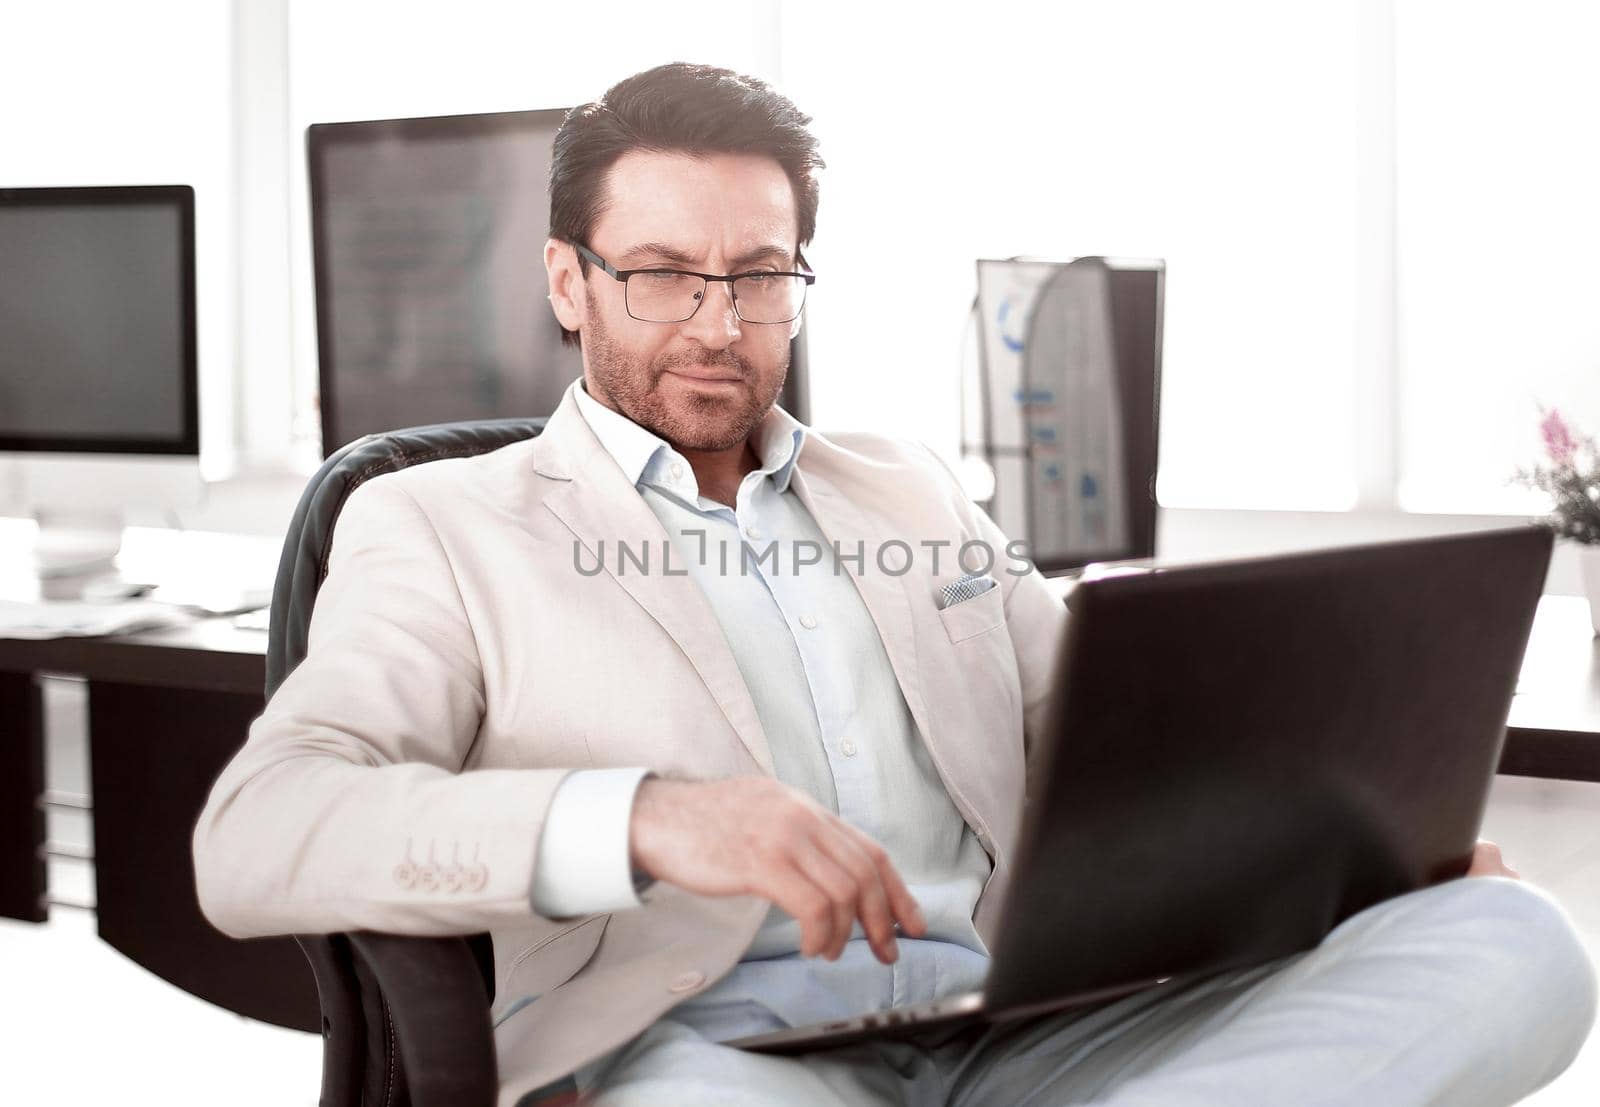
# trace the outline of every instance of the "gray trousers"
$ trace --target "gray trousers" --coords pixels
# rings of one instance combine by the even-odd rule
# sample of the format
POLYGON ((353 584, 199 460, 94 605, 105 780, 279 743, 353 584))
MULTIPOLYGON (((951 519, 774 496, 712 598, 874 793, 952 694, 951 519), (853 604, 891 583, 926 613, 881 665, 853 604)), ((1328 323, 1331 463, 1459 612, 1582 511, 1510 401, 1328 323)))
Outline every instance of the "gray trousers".
POLYGON ((872 1042, 784 1058, 745 1053, 710 1041, 668 1016, 618 1051, 576 1073, 582 1103, 609 1107, 681 1104, 729 1107, 883 1105, 973 1107, 1090 1104, 1100 1107, 1229 1105, 1402 1107, 1427 1104, 1458 1106, 1511 1104, 1555 1078, 1575 1057, 1595 1020, 1595 971, 1565 911, 1540 889, 1504 878, 1467 878, 1389 900, 1348 919, 1311 951, 1249 970, 1226 973, 1174 990, 1168 985, 1094 1007, 904 1042, 872 1042))

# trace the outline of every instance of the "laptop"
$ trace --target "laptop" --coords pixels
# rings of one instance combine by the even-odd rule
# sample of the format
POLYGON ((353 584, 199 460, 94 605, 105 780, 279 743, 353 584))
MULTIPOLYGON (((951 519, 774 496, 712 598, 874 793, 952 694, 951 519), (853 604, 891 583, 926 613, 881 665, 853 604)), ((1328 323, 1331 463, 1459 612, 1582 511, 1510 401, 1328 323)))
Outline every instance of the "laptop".
POLYGON ((991 967, 982 992, 739 1039, 728 1044, 761 1052, 786 1053, 1038 1014, 1271 961, 1313 947, 1342 920, 1384 899, 1465 873, 1473 851, 1551 550, 1550 531, 1527 527, 1178 567, 1085 580, 1075 585, 1044 740, 1036 747, 1011 884, 990 944, 991 967))

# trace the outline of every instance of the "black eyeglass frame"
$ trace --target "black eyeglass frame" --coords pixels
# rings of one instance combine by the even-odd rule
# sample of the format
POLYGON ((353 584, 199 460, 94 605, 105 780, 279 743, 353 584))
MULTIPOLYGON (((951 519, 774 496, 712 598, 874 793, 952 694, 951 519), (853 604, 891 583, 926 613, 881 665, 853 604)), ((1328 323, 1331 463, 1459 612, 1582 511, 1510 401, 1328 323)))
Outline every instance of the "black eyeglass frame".
MULTIPOLYGON (((779 272, 757 270, 725 275, 708 274, 676 269, 655 267, 625 270, 618 270, 596 253, 580 243, 573 243, 577 252, 614 279, 625 284, 629 277, 636 274, 666 273, 699 277, 708 282, 727 282, 730 286, 730 297, 739 320, 754 325, 782 325, 792 322, 802 314, 806 302, 803 294, 799 311, 788 319, 776 321, 756 321, 745 319, 739 309, 738 299, 731 283, 741 278, 753 276, 786 276, 803 278, 807 287, 815 283, 816 277, 807 266, 807 271, 779 272)), ((691 314, 679 320, 645 320, 633 315, 630 307, 629 316, 640 321, 670 325, 691 320, 705 301, 702 297, 691 314)), ((797 250, 796 260, 799 265, 807 265, 797 250)))

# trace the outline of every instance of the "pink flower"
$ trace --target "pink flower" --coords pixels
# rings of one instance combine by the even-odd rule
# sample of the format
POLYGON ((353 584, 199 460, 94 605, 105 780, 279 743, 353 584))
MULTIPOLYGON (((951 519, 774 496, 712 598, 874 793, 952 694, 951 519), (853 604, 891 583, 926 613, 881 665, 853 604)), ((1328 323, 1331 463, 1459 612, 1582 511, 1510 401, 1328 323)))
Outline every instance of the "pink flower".
POLYGON ((1570 464, 1578 446, 1578 442, 1557 409, 1551 409, 1541 420, 1540 429, 1547 454, 1557 466, 1570 464))

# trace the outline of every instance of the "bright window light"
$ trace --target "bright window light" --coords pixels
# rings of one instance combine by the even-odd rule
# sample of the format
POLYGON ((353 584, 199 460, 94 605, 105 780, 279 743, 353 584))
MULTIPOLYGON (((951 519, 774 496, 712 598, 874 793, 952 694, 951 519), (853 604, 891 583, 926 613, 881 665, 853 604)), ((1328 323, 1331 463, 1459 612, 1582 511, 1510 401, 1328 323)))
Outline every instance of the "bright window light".
POLYGON ((1600 73, 1592 56, 1600 35, 1600 7, 1570 3, 1530 3, 1509 7, 1428 1, 1397 5, 1398 233, 1401 376, 1400 505, 1412 511, 1532 513, 1544 509, 1543 497, 1506 484, 1514 468, 1539 460, 1538 406, 1557 407, 1592 434, 1600 434, 1600 273, 1594 263, 1600 244, 1600 73))

